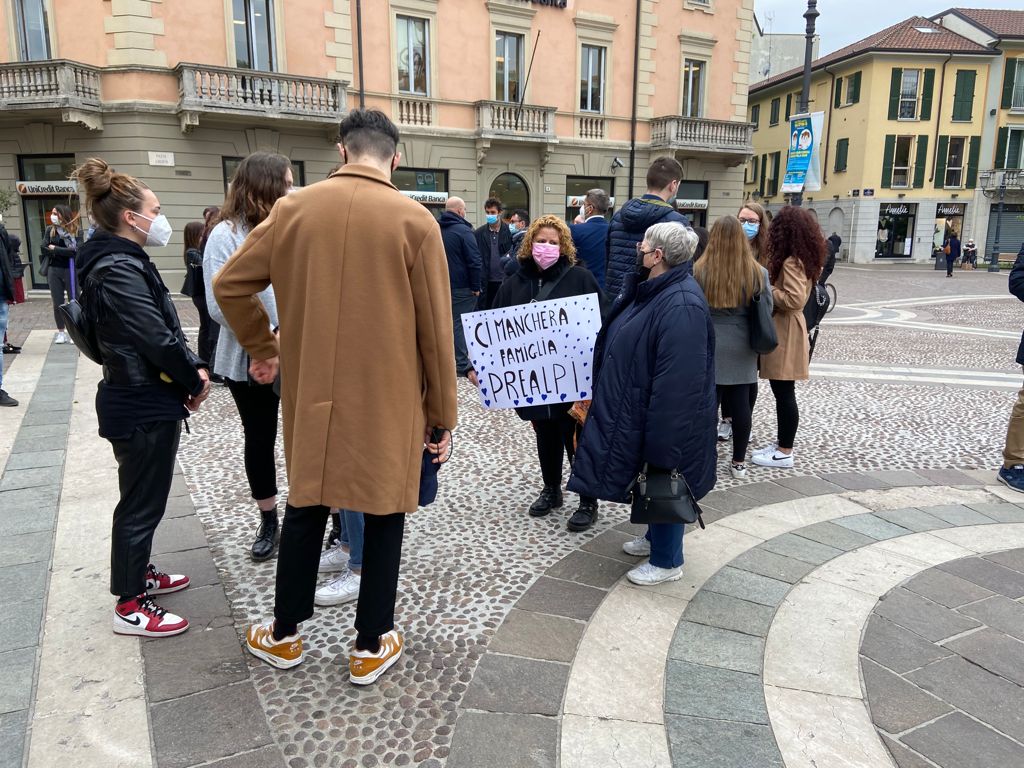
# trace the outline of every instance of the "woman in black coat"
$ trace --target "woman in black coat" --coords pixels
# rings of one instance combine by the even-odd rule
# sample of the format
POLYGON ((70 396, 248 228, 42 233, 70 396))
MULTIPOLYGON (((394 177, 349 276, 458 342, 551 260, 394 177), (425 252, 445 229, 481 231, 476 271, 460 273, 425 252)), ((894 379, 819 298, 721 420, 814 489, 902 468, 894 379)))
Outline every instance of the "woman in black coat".
MULTIPOLYGON (((600 288, 592 272, 576 264, 576 253, 569 229, 559 217, 547 215, 539 218, 530 225, 517 254, 519 270, 504 280, 495 297, 493 308, 503 308, 538 301, 566 298, 594 293, 603 301, 600 288)), ((520 418, 532 422, 536 435, 538 455, 544 488, 528 510, 532 517, 542 517, 563 505, 562 482, 563 454, 567 454, 571 465, 574 458, 575 421, 569 414, 572 402, 515 409, 520 418)), ((597 502, 593 497, 581 495, 579 507, 566 524, 569 531, 582 531, 592 527, 598 516, 597 502)))
POLYGON ((65 329, 64 320, 58 311, 58 307, 78 296, 78 292, 74 273, 75 259, 80 241, 78 222, 79 218, 68 206, 60 204, 50 211, 49 224, 45 231, 42 247, 43 251, 49 258, 49 266, 47 276, 53 307, 55 321, 58 331, 54 341, 58 344, 71 343, 65 329))

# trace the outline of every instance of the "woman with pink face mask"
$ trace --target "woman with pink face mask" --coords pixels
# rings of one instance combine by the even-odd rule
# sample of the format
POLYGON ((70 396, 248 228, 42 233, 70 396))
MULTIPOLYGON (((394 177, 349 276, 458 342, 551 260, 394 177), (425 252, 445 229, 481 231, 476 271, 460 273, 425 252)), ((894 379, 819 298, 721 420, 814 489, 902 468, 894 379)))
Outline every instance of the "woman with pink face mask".
MULTIPOLYGON (((576 253, 568 227, 560 217, 545 215, 531 222, 517 253, 519 270, 504 280, 495 297, 493 309, 594 293, 604 306, 604 297, 596 280, 589 270, 577 264, 576 253)), ((569 414, 573 402, 515 409, 520 418, 532 422, 536 436, 538 455, 544 489, 528 509, 532 517, 542 517, 563 506, 562 478, 563 456, 567 455, 571 464, 574 457, 574 441, 576 422, 569 414)), ((588 530, 598 518, 598 508, 595 498, 581 496, 579 506, 567 523, 567 529, 576 532, 588 530)))

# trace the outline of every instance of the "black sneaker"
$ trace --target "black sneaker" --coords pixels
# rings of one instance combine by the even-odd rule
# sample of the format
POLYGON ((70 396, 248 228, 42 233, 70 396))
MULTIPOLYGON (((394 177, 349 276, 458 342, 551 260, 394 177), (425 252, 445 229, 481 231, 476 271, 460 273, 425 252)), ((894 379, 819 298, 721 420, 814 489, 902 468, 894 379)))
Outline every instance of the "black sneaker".
POLYGON ((4 390, 0 389, 0 406, 5 407, 13 407, 19 405, 19 401, 13 398, 4 390))
POLYGON ((581 500, 579 507, 567 522, 567 530, 574 532, 582 532, 592 527, 597 520, 598 516, 598 505, 596 501, 585 501, 581 500))
POLYGON ((563 503, 563 496, 560 488, 548 486, 545 486, 536 500, 529 509, 529 515, 533 517, 540 517, 545 516, 555 509, 562 507, 563 503))
POLYGON ((16 346, 9 343, 3 344, 3 354, 16 354, 20 353, 22 349, 20 346, 16 346))

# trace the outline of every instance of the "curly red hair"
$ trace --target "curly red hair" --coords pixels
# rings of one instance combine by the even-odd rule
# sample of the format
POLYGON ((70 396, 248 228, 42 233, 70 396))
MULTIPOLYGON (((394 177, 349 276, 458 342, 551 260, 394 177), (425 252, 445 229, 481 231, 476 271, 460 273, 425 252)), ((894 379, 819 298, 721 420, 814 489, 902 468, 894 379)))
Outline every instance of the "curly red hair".
POLYGON ((782 208, 772 220, 768 237, 768 268, 770 279, 774 283, 781 273, 784 261, 789 258, 795 258, 800 261, 807 278, 816 281, 820 275, 826 258, 827 247, 818 222, 808 209, 789 205, 782 208))

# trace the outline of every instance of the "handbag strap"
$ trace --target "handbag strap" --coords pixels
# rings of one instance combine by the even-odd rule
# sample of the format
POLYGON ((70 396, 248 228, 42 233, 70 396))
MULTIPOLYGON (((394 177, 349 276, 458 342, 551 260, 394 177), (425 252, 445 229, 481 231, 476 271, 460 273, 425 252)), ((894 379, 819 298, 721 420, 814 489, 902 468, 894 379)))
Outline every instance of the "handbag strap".
POLYGON ((536 303, 547 300, 556 287, 572 268, 571 265, 554 279, 547 282, 542 285, 537 294, 531 303, 536 303))

